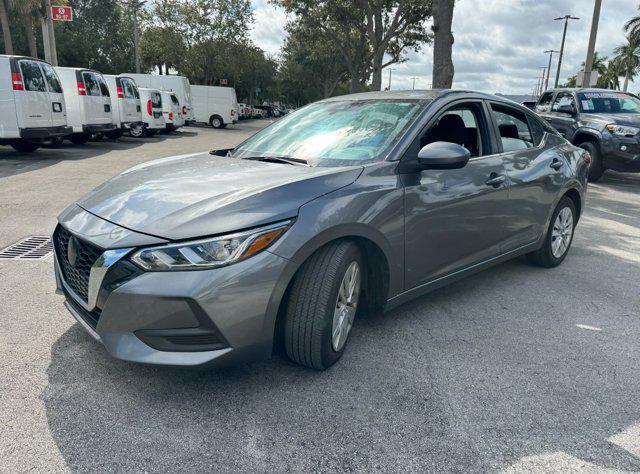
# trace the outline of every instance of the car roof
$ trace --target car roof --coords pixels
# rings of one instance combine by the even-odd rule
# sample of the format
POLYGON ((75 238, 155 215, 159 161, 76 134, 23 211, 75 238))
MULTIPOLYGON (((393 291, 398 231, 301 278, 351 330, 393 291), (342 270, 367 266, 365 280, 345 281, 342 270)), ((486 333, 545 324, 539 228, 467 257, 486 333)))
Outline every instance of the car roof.
POLYGON ((631 93, 627 92, 610 89, 602 88, 595 88, 589 87, 581 88, 576 87, 574 88, 558 88, 550 89, 544 92, 573 92, 577 93, 600 92, 619 93, 623 93, 632 95, 631 93))

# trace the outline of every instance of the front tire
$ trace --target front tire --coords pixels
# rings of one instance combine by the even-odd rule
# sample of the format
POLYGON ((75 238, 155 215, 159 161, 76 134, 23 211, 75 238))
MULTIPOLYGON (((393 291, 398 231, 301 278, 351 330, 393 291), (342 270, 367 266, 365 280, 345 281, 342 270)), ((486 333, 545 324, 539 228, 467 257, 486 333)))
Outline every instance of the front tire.
POLYGON ((599 148, 595 143, 591 142, 584 142, 579 145, 579 147, 585 150, 590 154, 591 158, 591 164, 590 162, 589 167, 588 182, 595 182, 599 180, 602 176, 604 172, 604 167, 602 161, 602 157, 599 148))
POLYGON ((293 282, 287 303, 285 317, 284 338, 286 353, 291 360, 307 367, 323 371, 338 361, 344 352, 363 291, 364 269, 362 257, 358 247, 351 241, 338 241, 329 244, 317 251, 302 265, 293 282))
POLYGON ((547 233, 542 247, 538 250, 527 255, 528 259, 533 263, 546 268, 556 267, 562 263, 569 251, 573 238, 575 227, 577 223, 577 217, 575 205, 570 198, 563 196, 553 213, 547 233))
POLYGON ((18 140, 13 140, 10 144, 16 151, 20 152, 24 152, 28 153, 36 151, 40 147, 39 143, 32 142, 22 139, 16 139, 18 140))

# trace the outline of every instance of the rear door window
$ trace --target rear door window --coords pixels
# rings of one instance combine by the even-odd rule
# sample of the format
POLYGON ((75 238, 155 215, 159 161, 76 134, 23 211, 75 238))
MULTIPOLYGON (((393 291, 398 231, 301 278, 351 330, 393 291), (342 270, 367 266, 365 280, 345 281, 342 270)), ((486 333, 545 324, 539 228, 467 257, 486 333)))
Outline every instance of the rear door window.
POLYGON ((161 96, 159 93, 155 92, 151 94, 152 106, 152 107, 157 108, 161 108, 162 106, 161 96))
POLYGON ((171 100, 173 104, 178 105, 179 105, 179 102, 176 96, 172 94, 173 95, 170 95, 171 100))
POLYGON ((50 92, 58 93, 62 93, 63 91, 60 81, 52 66, 47 63, 40 62, 40 67, 41 67, 47 84, 50 92))
POLYGON ((83 72, 82 76, 84 81, 87 95, 94 96, 100 96, 102 95, 99 83, 95 74, 91 72, 83 72))
POLYGON ((136 96, 136 92, 133 85, 131 81, 123 78, 121 81, 122 86, 125 98, 132 99, 138 98, 136 96))
POLYGON ((529 126, 525 113, 502 105, 492 104, 491 108, 498 127, 499 137, 502 144, 503 152, 512 152, 526 149, 534 147, 534 138, 529 126))
POLYGON ((109 97, 110 95, 108 87, 102 75, 96 74, 96 79, 99 85, 100 91, 101 91, 101 95, 105 97, 109 97))
POLYGON ((527 115, 533 139, 534 146, 538 146, 543 140, 546 129, 539 119, 531 115, 527 115))
POLYGON ((45 79, 37 62, 28 60, 22 60, 19 62, 24 84, 26 90, 31 91, 46 92, 45 79))

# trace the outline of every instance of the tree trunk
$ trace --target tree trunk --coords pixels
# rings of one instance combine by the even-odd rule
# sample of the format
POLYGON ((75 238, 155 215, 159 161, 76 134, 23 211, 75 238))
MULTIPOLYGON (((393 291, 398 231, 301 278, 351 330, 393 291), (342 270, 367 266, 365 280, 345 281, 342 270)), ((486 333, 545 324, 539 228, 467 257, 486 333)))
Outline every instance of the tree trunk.
POLYGON ((625 78, 623 86, 623 91, 626 92, 627 92, 628 88, 628 84, 630 77, 629 71, 627 71, 625 75, 625 78))
POLYGON ((434 44, 433 67, 432 78, 433 76, 433 88, 451 88, 454 75, 454 66, 452 60, 452 46, 454 42, 454 38, 451 30, 452 24, 454 5, 455 0, 434 0, 433 5, 433 18, 434 44))
POLYGON ((5 0, 0 0, 0 23, 2 27, 4 43, 5 54, 13 54, 13 46, 11 38, 9 22, 7 9, 6 5, 5 0))
POLYGON ((31 57, 38 57, 36 38, 34 31, 33 19, 30 14, 25 14, 24 18, 26 33, 28 44, 29 50, 31 57))
POLYGON ((162 64, 158 64, 157 66, 159 73, 159 75, 162 75, 163 73, 162 64))
POLYGON ((383 55, 375 55, 373 59, 372 66, 372 82, 371 87, 373 91, 378 91, 382 90, 382 69, 383 55))

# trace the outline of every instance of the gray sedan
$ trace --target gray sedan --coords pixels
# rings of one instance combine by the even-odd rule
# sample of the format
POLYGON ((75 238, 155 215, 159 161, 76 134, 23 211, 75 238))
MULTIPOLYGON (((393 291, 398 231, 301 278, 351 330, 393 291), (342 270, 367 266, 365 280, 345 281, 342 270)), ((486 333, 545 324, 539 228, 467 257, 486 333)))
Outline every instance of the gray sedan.
POLYGON ((250 137, 234 149, 163 159, 137 166, 106 182, 61 213, 54 235, 56 281, 67 307, 80 324, 115 357, 136 362, 185 366, 228 363, 267 357, 280 349, 296 362, 317 369, 327 369, 341 357, 360 312, 387 309, 507 259, 526 254, 532 262, 549 268, 559 265, 567 255, 585 198, 589 154, 569 143, 527 108, 491 95, 456 91, 410 91, 356 94, 328 99, 303 107, 250 137))

